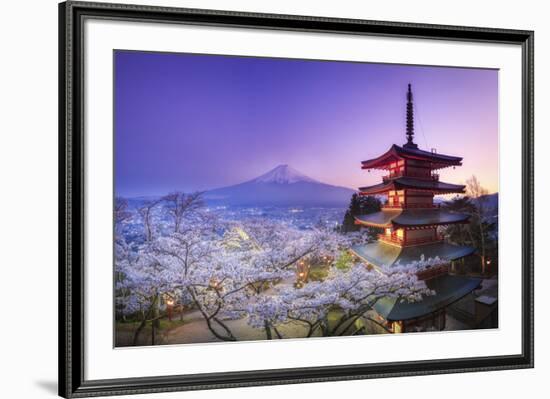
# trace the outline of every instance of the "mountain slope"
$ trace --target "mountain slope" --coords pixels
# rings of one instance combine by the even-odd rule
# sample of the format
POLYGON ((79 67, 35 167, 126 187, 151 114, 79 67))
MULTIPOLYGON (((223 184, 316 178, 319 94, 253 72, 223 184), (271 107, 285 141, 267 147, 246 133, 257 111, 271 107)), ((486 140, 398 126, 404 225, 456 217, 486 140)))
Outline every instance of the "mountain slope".
POLYGON ((301 182, 321 183, 305 175, 293 168, 288 165, 279 165, 270 171, 246 183, 268 183, 289 184, 301 182))
POLYGON ((350 196, 355 192, 348 188, 330 185, 318 181, 307 176, 287 165, 280 165, 269 172, 249 181, 239 184, 205 192, 205 198, 208 202, 240 206, 346 206, 349 202, 350 196))

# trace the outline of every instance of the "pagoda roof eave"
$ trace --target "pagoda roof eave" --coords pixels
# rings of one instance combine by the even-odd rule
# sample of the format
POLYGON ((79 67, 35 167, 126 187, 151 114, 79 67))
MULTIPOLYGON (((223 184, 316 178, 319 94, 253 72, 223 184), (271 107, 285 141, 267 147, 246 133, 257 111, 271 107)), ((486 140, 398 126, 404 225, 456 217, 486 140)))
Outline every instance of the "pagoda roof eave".
POLYGON ((438 208, 434 209, 394 209, 386 210, 364 215, 359 215, 355 217, 356 223, 362 225, 372 227, 388 227, 393 226, 405 227, 446 225, 462 223, 466 223, 469 219, 469 215, 447 211, 438 208))
POLYGON ((384 210, 377 212, 369 214, 355 216, 355 221, 357 224, 372 227, 376 227, 380 228, 389 227, 392 225, 392 220, 398 216, 402 213, 402 209, 390 210, 384 210))
POLYGON ((381 183, 374 185, 370 186, 360 187, 358 188, 359 192, 360 195, 364 195, 381 194, 391 190, 395 189, 393 182, 388 182, 386 183, 381 183))
POLYGON ((392 179, 386 182, 371 186, 361 187, 359 189, 361 195, 380 194, 391 190, 412 189, 429 191, 440 194, 455 193, 465 193, 465 185, 457 185, 449 183, 441 182, 437 180, 428 180, 403 176, 392 179))
POLYGON ((398 153, 395 148, 399 146, 393 144, 388 151, 378 157, 369 160, 361 161, 362 169, 387 169, 387 164, 403 158, 398 155, 398 153))
POLYGON ((369 160, 362 161, 362 169, 387 169, 389 164, 400 159, 414 159, 432 162, 433 166, 433 169, 438 169, 451 166, 462 166, 462 157, 459 157, 435 153, 414 148, 406 148, 393 144, 388 151, 380 156, 369 160))
POLYGON ((356 245, 351 247, 351 251, 365 262, 377 267, 401 265, 405 265, 420 260, 423 255, 425 259, 435 258, 438 257, 443 260, 448 261, 456 260, 475 253, 475 248, 467 246, 459 246, 443 242, 439 242, 421 245, 405 247, 401 247, 393 245, 380 241, 376 242, 362 245, 356 245))
POLYGON ((373 305, 377 313, 389 321, 396 321, 409 320, 422 317, 444 308, 461 299, 479 287, 481 283, 482 279, 462 276, 443 275, 426 281, 427 287, 435 292, 435 295, 425 296, 419 301, 415 302, 401 301, 396 298, 386 297, 380 299, 373 305))

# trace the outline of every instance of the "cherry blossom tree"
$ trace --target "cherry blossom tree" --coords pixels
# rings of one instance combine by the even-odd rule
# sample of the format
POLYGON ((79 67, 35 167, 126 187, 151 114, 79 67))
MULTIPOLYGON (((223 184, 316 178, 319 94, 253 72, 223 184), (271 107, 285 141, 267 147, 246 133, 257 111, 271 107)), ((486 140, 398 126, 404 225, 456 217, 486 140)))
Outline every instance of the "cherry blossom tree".
POLYGON ((158 259, 150 244, 146 242, 137 252, 131 251, 126 247, 116 246, 115 262, 117 276, 115 289, 119 292, 116 303, 118 309, 124 314, 130 314, 137 315, 140 323, 134 333, 133 344, 137 344, 141 332, 148 322, 155 322, 160 316, 158 312, 159 304, 161 294, 172 290, 172 278, 169 271, 158 259))
POLYGON ((165 203, 164 209, 169 215, 173 221, 174 232, 179 232, 186 215, 199 211, 204 205, 201 192, 197 192, 189 194, 177 191, 175 191, 163 197, 162 199, 165 203))
POLYGON ((200 221, 184 230, 156 240, 152 249, 158 261, 170 276, 172 283, 172 291, 181 297, 191 301, 200 312, 213 335, 222 340, 234 340, 238 339, 223 320, 246 317, 248 310, 247 305, 259 299, 262 293, 273 288, 276 284, 286 281, 290 285, 295 279, 296 273, 293 264, 317 251, 329 252, 338 248, 340 236, 322 231, 303 232, 274 223, 254 220, 246 223, 233 223, 223 224, 224 233, 220 234, 220 224, 214 227, 200 221))
POLYGON ((488 190, 483 187, 475 175, 472 176, 472 177, 466 180, 466 192, 468 196, 476 201, 476 206, 472 207, 474 211, 472 215, 471 225, 477 225, 479 230, 481 263, 482 273, 485 273, 486 263, 486 234, 484 221, 485 217, 488 190))
POLYGON ((117 307, 123 314, 137 316, 140 322, 134 336, 134 345, 147 321, 157 320, 161 297, 167 296, 198 311, 210 332, 221 341, 239 341, 238 332, 232 330, 229 320, 246 318, 249 327, 264 330, 267 339, 284 338, 279 327, 293 323, 301 324, 304 337, 353 334, 354 321, 362 319, 381 297, 390 297, 405 301, 417 301, 432 293, 416 276, 417 271, 435 264, 438 260, 420 261, 410 265, 374 269, 359 263, 341 267, 343 257, 349 263, 348 247, 362 238, 359 234, 345 235, 320 226, 307 230, 300 230, 281 222, 259 219, 233 221, 220 219, 200 203, 200 196, 189 198, 180 192, 156 202, 150 202, 140 209, 147 239, 137 247, 128 245, 122 239, 115 247, 115 255, 117 279, 117 307), (324 265, 330 270, 324 280, 296 285, 298 265, 317 261, 324 258, 324 265), (338 316, 336 323, 328 323, 329 314, 338 316))
POLYGON ((159 199, 155 199, 157 200, 148 201, 143 204, 144 205, 137 210, 142 219, 143 228, 144 230, 145 240, 149 242, 153 240, 154 234, 154 223, 153 219, 154 215, 154 208, 162 201, 159 199))
POLYGON ((259 328, 267 323, 274 326, 292 321, 303 323, 307 327, 306 338, 316 334, 324 336, 350 335, 355 321, 364 317, 368 311, 373 309, 374 304, 383 297, 395 298, 400 301, 417 302, 424 296, 434 294, 426 286, 424 282, 417 279, 416 272, 422 267, 430 267, 441 262, 437 259, 404 266, 395 266, 376 269, 359 263, 346 270, 332 267, 327 278, 322 281, 308 283, 299 289, 289 286, 277 287, 270 296, 265 295, 258 301, 250 303, 248 307, 249 321, 251 326, 259 328), (333 326, 329 325, 328 315, 330 311, 339 316, 333 326))

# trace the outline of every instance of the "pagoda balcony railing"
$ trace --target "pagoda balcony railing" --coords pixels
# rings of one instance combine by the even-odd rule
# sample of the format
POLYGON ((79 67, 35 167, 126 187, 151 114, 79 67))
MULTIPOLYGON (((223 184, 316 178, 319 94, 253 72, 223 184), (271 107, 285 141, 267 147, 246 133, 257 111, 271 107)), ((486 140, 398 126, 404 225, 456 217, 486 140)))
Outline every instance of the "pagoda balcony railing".
POLYGON ((379 234, 378 239, 385 242, 402 246, 408 246, 439 242, 444 240, 443 236, 437 235, 437 237, 407 238, 406 240, 392 235, 379 234))
POLYGON ((407 172, 409 173, 398 172, 400 173, 391 173, 387 176, 383 176, 383 182, 386 184, 392 180, 392 179, 402 177, 411 177, 425 180, 438 181, 439 181, 439 174, 433 173, 428 176, 424 175, 426 174, 407 172))
POLYGON ((399 238, 398 237, 389 235, 390 236, 383 234, 379 234, 378 236, 378 240, 381 241, 385 242, 390 243, 401 245, 403 244, 403 239, 399 238))
POLYGON ((388 204, 390 203, 382 205, 382 209, 436 209, 441 208, 441 204, 406 204, 408 205, 402 204, 388 204))
POLYGON ((448 274, 450 268, 448 264, 447 264, 439 266, 427 268, 416 273, 419 280, 428 280, 439 276, 448 274))

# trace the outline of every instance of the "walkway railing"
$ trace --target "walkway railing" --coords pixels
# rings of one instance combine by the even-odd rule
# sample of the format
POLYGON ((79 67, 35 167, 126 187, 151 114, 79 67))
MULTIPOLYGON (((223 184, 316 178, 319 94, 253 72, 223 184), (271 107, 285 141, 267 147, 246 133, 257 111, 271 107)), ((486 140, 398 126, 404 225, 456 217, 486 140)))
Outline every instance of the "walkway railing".
POLYGON ((391 204, 384 204, 381 209, 436 209, 441 207, 441 205, 439 204, 406 204, 408 205, 402 204, 395 205, 391 204))
POLYGON ((386 184, 391 180, 395 178, 404 177, 411 177, 425 180, 438 181, 439 181, 439 179, 440 175, 436 173, 433 173, 428 176, 425 174, 408 172, 408 173, 399 172, 401 173, 390 174, 386 176, 383 176, 383 182, 386 184))
POLYGON ((443 237, 439 235, 436 237, 408 238, 405 240, 393 235, 389 235, 382 234, 378 235, 378 240, 393 244, 396 244, 400 246, 408 246, 424 244, 431 243, 435 243, 443 241, 443 237))

